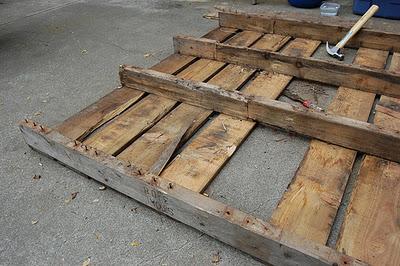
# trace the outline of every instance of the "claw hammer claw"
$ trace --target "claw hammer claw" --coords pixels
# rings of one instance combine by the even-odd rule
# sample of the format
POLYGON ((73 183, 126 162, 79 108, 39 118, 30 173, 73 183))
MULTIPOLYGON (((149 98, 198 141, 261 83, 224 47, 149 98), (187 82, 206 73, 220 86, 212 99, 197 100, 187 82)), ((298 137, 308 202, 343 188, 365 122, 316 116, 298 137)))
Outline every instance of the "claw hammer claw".
POLYGON ((329 55, 336 58, 340 60, 344 60, 344 56, 340 51, 345 45, 362 27, 378 10, 380 8, 376 5, 372 5, 368 10, 353 26, 340 42, 337 43, 334 47, 330 47, 327 41, 326 46, 326 50, 329 55))

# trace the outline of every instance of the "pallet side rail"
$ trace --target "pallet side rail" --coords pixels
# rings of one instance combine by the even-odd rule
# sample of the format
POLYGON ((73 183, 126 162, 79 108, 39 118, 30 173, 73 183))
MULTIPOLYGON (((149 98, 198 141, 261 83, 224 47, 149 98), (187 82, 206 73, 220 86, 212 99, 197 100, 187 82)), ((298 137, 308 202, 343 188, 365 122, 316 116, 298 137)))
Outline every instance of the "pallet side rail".
POLYGON ((360 90, 393 97, 400 98, 400 75, 388 71, 369 68, 311 58, 288 56, 278 52, 274 52, 253 48, 242 47, 224 44, 209 39, 184 36, 174 36, 174 48, 177 53, 211 59, 261 69, 270 72, 274 72, 297 77, 303 79, 315 81, 338 86, 344 86, 360 90))
POLYGON ((53 130, 30 120, 25 120, 20 123, 20 129, 26 141, 29 146, 118 191, 176 220, 180 221, 250 254, 266 262, 278 265, 299 263, 305 265, 365 265, 364 263, 352 257, 343 254, 331 248, 291 235, 286 234, 266 222, 227 205, 182 187, 157 176, 149 174, 143 175, 132 165, 120 161, 116 158, 77 141, 73 141, 53 130))

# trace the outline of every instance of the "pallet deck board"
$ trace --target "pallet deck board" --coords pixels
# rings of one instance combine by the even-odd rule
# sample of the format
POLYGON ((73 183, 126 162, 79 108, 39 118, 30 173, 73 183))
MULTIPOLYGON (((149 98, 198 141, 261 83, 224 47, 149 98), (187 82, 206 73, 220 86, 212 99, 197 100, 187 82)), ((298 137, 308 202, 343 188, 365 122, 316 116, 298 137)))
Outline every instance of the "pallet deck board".
MULTIPOLYGON (((256 123, 237 119, 233 119, 225 115, 221 114, 213 120, 207 126, 199 135, 195 137, 183 151, 177 155, 171 163, 161 174, 161 176, 184 186, 198 192, 203 191, 233 154, 234 152, 245 139, 254 127, 256 123)), ((275 95, 279 95, 289 82, 291 77, 279 75, 274 75, 267 77, 262 74, 250 83, 244 90, 251 92, 253 96, 263 95, 267 92, 273 90, 275 95), (269 83, 274 80, 277 83, 269 83), (257 86, 261 83, 264 86, 257 86)), ((304 54, 310 56, 318 46, 316 41, 311 41, 307 42, 294 40, 285 48, 284 52, 289 54, 293 51, 303 50, 304 54)), ((263 44, 266 47, 274 47, 278 50, 280 47, 276 46, 277 42, 283 45, 282 39, 287 39, 283 36, 279 38, 267 39, 260 39, 262 43, 269 42, 269 45, 263 44)))
MULTIPOLYGON (((359 258, 373 265, 396 265, 400 264, 400 229, 399 225, 400 211, 400 164, 375 157, 366 155, 363 160, 346 214, 337 246, 338 250, 359 258)), ((374 120, 375 124, 400 130, 400 118, 388 115, 377 110, 374 120)), ((389 70, 400 73, 400 54, 394 53, 389 70)), ((383 96, 380 102, 384 105, 390 103, 394 106, 400 107, 400 100, 383 96)), ((393 112, 400 113, 400 108, 394 108, 393 112)))
MULTIPOLYGON (((132 162, 146 171, 150 171, 151 173, 160 174, 179 145, 187 140, 206 120, 212 111, 193 106, 187 106, 183 103, 167 117, 143 135, 131 145, 123 151, 119 158, 132 162), (151 143, 148 141, 152 141, 151 149, 147 149, 146 146, 151 143), (155 140, 153 136, 159 136, 155 140), (180 121, 179 117, 183 117, 180 121)), ((181 78, 199 81, 204 81, 213 76, 209 82, 211 84, 217 84, 228 90, 235 90, 253 74, 254 70, 233 65, 227 65, 221 62, 204 59, 200 59, 182 71, 177 76, 181 78)), ((250 45, 262 35, 260 33, 250 32, 241 32, 226 41, 233 44, 250 45)))
POLYGON ((92 178, 131 197, 156 210, 193 227, 268 263, 280 265, 365 265, 364 261, 374 265, 399 263, 398 212, 400 193, 400 164, 381 158, 399 161, 400 115, 400 101, 397 90, 400 72, 400 54, 394 52, 389 71, 375 70, 385 66, 389 48, 397 50, 397 43, 377 47, 388 39, 395 40, 400 35, 368 29, 363 29, 351 45, 360 47, 354 64, 344 66, 310 58, 322 41, 339 36, 346 26, 335 27, 335 18, 328 18, 320 23, 300 17, 270 16, 231 14, 221 16, 220 24, 228 26, 217 28, 204 35, 202 39, 194 39, 181 46, 179 37, 174 39, 176 52, 148 70, 120 65, 121 86, 96 102, 52 129, 29 120, 21 121, 20 128, 29 146, 92 178), (326 247, 326 241, 357 152, 313 139, 297 173, 275 212, 270 223, 200 194, 215 177, 256 125, 256 121, 281 127, 381 157, 365 155, 336 248, 326 247), (337 81, 341 86, 326 113, 319 113, 275 100, 295 77, 310 78, 304 64, 313 61, 322 66, 330 65, 330 69, 316 69, 319 75, 347 71, 348 76, 337 81), (388 94, 380 96, 375 109, 374 125, 366 122, 373 106, 376 92, 388 94), (295 65, 292 72, 282 73, 282 58, 295 65), (273 68, 266 68, 261 62, 274 59, 273 68), (260 59, 259 65, 243 63, 243 58, 249 62, 260 59), (345 88, 350 84, 356 84, 360 90, 345 88), (305 31, 299 30, 300 20, 305 31), (272 73, 266 70, 280 70, 272 73), (308 198, 301 198, 305 192, 308 198))
MULTIPOLYGON (((356 157, 357 151, 330 144, 317 140, 312 140, 306 153, 288 189, 283 196, 273 213, 270 222, 278 227, 305 237, 311 240, 324 244, 328 239, 334 219, 338 210, 345 187, 356 157)), ((328 107, 328 112, 367 122, 376 95, 340 86, 335 97, 328 107)), ((383 51, 362 48, 358 50, 354 63, 377 68, 384 68, 388 53, 383 51)))

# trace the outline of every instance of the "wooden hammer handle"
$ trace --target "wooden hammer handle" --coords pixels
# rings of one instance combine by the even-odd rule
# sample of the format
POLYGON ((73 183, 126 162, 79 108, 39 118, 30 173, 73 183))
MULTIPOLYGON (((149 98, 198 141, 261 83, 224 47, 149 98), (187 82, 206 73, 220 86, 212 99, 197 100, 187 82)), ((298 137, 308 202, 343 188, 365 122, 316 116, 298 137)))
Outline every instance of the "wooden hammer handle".
POLYGON ((353 26, 346 35, 336 46, 337 47, 340 49, 344 47, 347 42, 359 31, 363 26, 379 9, 380 8, 376 5, 372 5, 368 10, 353 26))

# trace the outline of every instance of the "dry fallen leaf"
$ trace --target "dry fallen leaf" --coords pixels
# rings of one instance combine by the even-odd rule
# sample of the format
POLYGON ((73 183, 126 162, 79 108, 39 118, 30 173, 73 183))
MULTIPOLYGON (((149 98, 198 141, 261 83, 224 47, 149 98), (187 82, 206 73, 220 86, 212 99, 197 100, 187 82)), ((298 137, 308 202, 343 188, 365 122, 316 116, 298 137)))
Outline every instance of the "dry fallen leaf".
POLYGON ((91 261, 90 257, 86 259, 85 259, 83 263, 82 262, 82 266, 89 266, 90 265, 90 261, 91 261))
POLYGON ((141 245, 141 243, 139 241, 135 240, 133 241, 129 244, 133 247, 137 247, 141 245))
POLYGON ((216 252, 218 253, 213 254, 212 259, 212 263, 217 264, 219 263, 221 259, 220 254, 220 252, 216 252))
POLYGON ((71 197, 65 200, 65 203, 68 203, 75 199, 77 196, 77 194, 80 192, 73 192, 72 194, 71 192, 71 197))
POLYGON ((31 178, 35 180, 42 178, 41 177, 41 175, 36 175, 36 174, 31 178))

